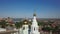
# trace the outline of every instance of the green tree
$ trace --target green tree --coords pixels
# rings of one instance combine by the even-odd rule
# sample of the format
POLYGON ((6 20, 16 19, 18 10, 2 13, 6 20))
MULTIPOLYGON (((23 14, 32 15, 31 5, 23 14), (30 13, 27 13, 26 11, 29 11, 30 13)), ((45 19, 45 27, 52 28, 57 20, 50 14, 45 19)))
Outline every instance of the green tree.
POLYGON ((38 22, 38 26, 43 26, 45 24, 42 22, 38 22))
POLYGON ((4 20, 3 19, 0 23, 1 26, 2 24, 2 27, 5 27, 7 22, 4 20))
POLYGON ((22 22, 16 22, 15 24, 16 28, 18 28, 22 27, 22 22))

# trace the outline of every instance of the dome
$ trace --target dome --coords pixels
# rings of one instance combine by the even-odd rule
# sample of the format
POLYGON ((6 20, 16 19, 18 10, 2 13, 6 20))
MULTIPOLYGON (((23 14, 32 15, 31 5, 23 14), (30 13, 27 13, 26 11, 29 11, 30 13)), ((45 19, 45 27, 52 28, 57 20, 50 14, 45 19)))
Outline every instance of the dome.
POLYGON ((28 24, 29 22, 26 18, 24 21, 23 19, 23 24, 28 24))
POLYGON ((36 16, 36 13, 34 13, 33 16, 36 16))

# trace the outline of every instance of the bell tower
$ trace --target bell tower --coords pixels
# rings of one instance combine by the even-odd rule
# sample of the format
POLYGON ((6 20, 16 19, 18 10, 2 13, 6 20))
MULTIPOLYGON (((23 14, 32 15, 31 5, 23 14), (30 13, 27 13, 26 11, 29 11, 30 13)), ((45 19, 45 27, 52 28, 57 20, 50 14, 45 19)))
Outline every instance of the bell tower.
POLYGON ((34 12, 32 21, 31 30, 30 34, 40 34, 38 30, 38 24, 36 18, 36 13, 34 12))

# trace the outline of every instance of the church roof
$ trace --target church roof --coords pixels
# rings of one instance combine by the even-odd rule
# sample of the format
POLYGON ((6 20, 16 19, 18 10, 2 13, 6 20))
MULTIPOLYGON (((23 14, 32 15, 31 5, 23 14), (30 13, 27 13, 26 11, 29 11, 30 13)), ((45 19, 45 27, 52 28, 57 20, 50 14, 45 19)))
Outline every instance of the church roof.
POLYGON ((26 26, 29 22, 26 18, 24 21, 23 19, 23 24, 26 24, 26 26))

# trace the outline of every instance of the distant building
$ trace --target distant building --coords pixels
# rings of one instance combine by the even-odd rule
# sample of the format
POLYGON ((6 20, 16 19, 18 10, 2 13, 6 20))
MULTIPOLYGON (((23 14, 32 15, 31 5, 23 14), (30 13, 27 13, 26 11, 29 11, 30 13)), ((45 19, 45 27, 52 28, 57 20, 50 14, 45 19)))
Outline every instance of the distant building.
POLYGON ((7 17, 5 21, 11 24, 13 24, 13 22, 12 18, 8 17, 8 19, 7 17))

